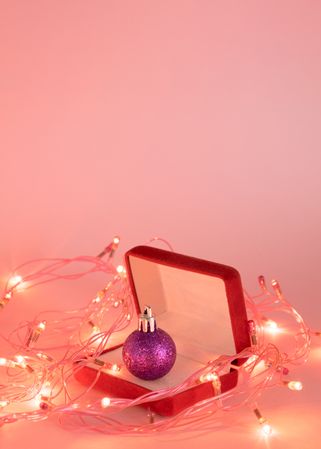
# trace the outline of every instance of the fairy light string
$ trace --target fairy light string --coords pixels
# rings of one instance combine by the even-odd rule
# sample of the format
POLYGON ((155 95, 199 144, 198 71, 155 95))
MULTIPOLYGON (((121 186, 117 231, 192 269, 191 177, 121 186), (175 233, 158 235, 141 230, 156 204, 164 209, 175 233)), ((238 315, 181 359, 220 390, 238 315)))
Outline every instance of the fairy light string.
MULTIPOLYGON (((21 420, 38 421, 57 414, 62 425, 69 428, 80 427, 109 434, 132 434, 141 435, 164 431, 177 433, 188 430, 213 430, 215 426, 214 414, 219 410, 224 412, 245 406, 253 410, 263 434, 269 437, 273 428, 257 407, 257 402, 264 391, 269 387, 280 385, 298 393, 304 387, 299 380, 287 378, 290 366, 306 362, 311 346, 311 335, 321 336, 320 332, 310 330, 300 315, 285 298, 278 282, 273 280, 269 289, 263 276, 258 277, 260 292, 256 297, 244 292, 249 320, 248 325, 252 346, 233 356, 222 356, 209 362, 175 387, 149 392, 135 399, 102 396, 98 399, 91 399, 90 392, 95 388, 103 369, 116 374, 124 368, 119 364, 102 361, 99 356, 113 336, 128 326, 134 316, 134 307, 125 267, 113 265, 113 258, 121 240, 117 235, 96 257, 82 256, 68 259, 64 258, 32 260, 18 267, 6 284, 0 303, 1 308, 5 309, 15 296, 40 285, 62 280, 77 280, 93 273, 104 273, 108 279, 106 283, 88 303, 85 307, 56 313, 54 318, 44 311, 31 322, 23 323, 8 336, 2 336, 13 350, 11 357, 0 357, 0 426, 21 420), (134 423, 128 423, 121 413, 139 405, 148 404, 173 395, 205 381, 213 385, 213 397, 191 405, 175 416, 158 418, 149 408, 145 418, 133 417, 134 423), (75 380, 75 372, 93 364, 97 367, 97 374, 92 384, 81 388, 75 380), (238 370, 238 384, 233 390, 221 392, 220 375, 232 369, 238 370), (293 342, 286 352, 280 349, 273 337, 283 332, 274 316, 281 316, 286 325, 287 335, 293 342), (70 273, 71 266, 83 264, 88 268, 70 273), (233 363, 236 358, 247 358, 246 362, 238 367, 233 363), (57 344, 57 336, 63 334, 64 344, 57 344)), ((155 237, 150 242, 158 240, 173 249, 166 240, 155 237)))

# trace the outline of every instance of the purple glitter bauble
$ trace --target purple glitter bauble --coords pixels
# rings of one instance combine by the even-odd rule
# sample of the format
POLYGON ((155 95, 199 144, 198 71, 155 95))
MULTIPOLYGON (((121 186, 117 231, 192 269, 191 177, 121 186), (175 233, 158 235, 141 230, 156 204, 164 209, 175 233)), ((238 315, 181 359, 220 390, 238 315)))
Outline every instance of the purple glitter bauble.
POLYGON ((170 371, 174 364, 176 359, 176 347, 174 342, 170 335, 163 330, 158 328, 153 332, 141 332, 137 330, 129 335, 124 344, 122 353, 124 362, 130 372, 137 377, 146 380, 154 380, 163 377, 170 371))

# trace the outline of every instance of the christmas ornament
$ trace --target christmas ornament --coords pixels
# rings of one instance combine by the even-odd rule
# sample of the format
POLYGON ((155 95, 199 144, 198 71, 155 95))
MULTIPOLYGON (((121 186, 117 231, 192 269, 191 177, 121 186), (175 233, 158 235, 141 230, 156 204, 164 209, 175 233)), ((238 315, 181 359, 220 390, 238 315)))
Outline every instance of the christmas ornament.
POLYGON ((168 333, 161 329, 157 328, 155 318, 152 314, 152 310, 150 306, 145 306, 144 313, 139 316, 138 329, 130 334, 125 341, 123 348, 123 359, 126 366, 133 375, 144 380, 153 380, 158 379, 166 375, 174 365, 176 357, 176 347, 174 341, 168 333))

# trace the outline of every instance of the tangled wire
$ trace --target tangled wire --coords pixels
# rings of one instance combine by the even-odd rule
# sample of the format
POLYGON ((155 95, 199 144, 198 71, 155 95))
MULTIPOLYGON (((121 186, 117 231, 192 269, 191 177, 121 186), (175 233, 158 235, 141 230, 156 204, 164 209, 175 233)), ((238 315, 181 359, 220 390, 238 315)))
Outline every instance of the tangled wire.
POLYGON ((173 387, 149 392, 135 399, 119 397, 104 397, 94 389, 103 371, 117 376, 123 367, 102 361, 99 357, 114 334, 125 329, 134 317, 134 305, 124 266, 115 266, 112 261, 120 239, 116 237, 97 257, 83 256, 72 258, 32 260, 16 268, 13 275, 6 284, 0 305, 4 308, 19 295, 42 284, 47 284, 61 280, 76 280, 94 273, 104 273, 107 278, 105 285, 84 308, 60 311, 42 311, 33 320, 23 322, 7 336, 1 336, 10 346, 12 353, 7 357, 0 357, 0 425, 22 420, 39 421, 54 415, 67 427, 81 427, 108 434, 149 434, 162 431, 206 430, 216 428, 213 416, 218 410, 227 411, 246 406, 252 408, 266 435, 272 430, 257 408, 258 397, 268 388, 278 385, 285 385, 294 391, 303 388, 300 382, 287 379, 290 366, 306 362, 311 344, 311 332, 300 315, 286 300, 277 281, 272 281, 272 290, 268 289, 264 277, 259 277, 260 294, 252 297, 244 291, 252 346, 233 356, 223 355, 194 372, 181 383, 173 387), (211 382, 215 387, 213 396, 189 406, 175 416, 158 417, 148 408, 146 412, 137 412, 136 406, 150 404, 163 398, 170 397, 196 385, 202 382, 211 382), (232 369, 238 371, 238 381, 236 387, 224 392, 220 391, 220 376, 232 369), (75 380, 79 371, 94 364, 97 373, 93 382, 85 387, 75 380), (235 366, 234 359, 246 359, 245 363, 235 366), (69 271, 80 264, 86 267, 79 271, 69 271), (278 334, 278 345, 274 344, 271 334, 278 334))

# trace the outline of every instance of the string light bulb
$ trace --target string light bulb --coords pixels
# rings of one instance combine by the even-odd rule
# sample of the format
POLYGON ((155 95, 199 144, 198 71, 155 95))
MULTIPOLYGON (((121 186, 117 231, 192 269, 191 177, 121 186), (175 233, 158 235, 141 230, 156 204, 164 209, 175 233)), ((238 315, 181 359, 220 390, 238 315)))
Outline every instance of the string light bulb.
POLYGON ((27 363, 25 359, 22 355, 17 355, 14 357, 16 361, 14 364, 16 366, 17 366, 22 369, 27 369, 30 373, 34 371, 32 367, 28 364, 27 363))
POLYGON ((124 266, 122 265, 118 265, 116 268, 117 273, 120 274, 124 275, 126 274, 126 270, 124 266))
POLYGON ((97 258, 101 258, 104 256, 108 253, 108 259, 111 259, 114 255, 114 254, 118 247, 120 242, 120 240, 119 236, 115 236, 110 244, 106 246, 102 252, 98 254, 97 258))
POLYGON ((249 320, 248 323, 248 329, 251 340, 252 345, 256 346, 257 344, 257 338, 256 325, 254 321, 255 320, 249 320))
POLYGON ((214 388, 215 395, 217 395, 221 393, 221 382, 220 378, 218 374, 214 372, 211 372, 203 374, 199 377, 199 382, 203 383, 208 382, 212 382, 213 390, 214 388))
POLYGON ((115 236, 113 239, 113 244, 115 245, 119 245, 120 241, 120 240, 119 236, 115 236))
POLYGON ((119 372, 121 368, 120 367, 118 364, 114 363, 113 365, 112 363, 111 369, 114 373, 119 372))
POLYGON ((255 408, 253 411, 261 427, 261 432, 263 436, 267 437, 271 435, 272 433, 272 428, 270 424, 269 424, 267 420, 261 413, 258 408, 255 408))
POLYGON ((105 296, 105 291, 103 290, 101 290, 97 292, 96 296, 93 300, 93 303, 100 303, 105 296))
POLYGON ((9 292, 6 292, 0 301, 0 307, 4 307, 10 300, 12 297, 12 291, 7 291, 9 292))
POLYGON ((102 408, 106 408, 110 406, 111 402, 111 399, 108 397, 103 397, 101 400, 101 406, 102 408))
POLYGON ((303 389, 303 385, 301 381, 283 381, 284 385, 288 387, 290 390, 295 391, 301 391, 303 389))
POLYGON ((42 387, 40 392, 36 397, 36 402, 38 406, 42 409, 44 409, 48 408, 49 404, 48 403, 52 394, 52 390, 51 385, 49 381, 45 381, 42 387))
POLYGON ((17 363, 12 360, 4 358, 0 358, 0 367, 15 368, 17 365, 17 363))
POLYGON ((111 371, 114 373, 116 373, 120 371, 121 370, 121 366, 116 363, 107 362, 98 358, 96 358, 95 360, 94 358, 94 363, 99 366, 106 369, 111 371))
POLYGON ((284 299, 283 296, 281 288, 279 282, 277 280, 273 279, 271 282, 272 287, 279 301, 284 299))
POLYGON ((8 286, 12 288, 16 287, 18 284, 22 283, 23 279, 22 276, 18 275, 15 275, 11 277, 8 282, 8 286))
POLYGON ((35 327, 30 330, 28 338, 26 344, 27 347, 30 347, 34 345, 38 340, 41 334, 45 331, 46 327, 46 321, 44 320, 37 323, 37 325, 35 327))
POLYGON ((49 362, 53 362, 54 359, 50 356, 41 352, 39 352, 35 354, 39 359, 49 362))
POLYGON ((271 426, 268 422, 264 422, 266 423, 262 424, 261 431, 264 436, 268 436, 271 435, 273 431, 271 426))
POLYGON ((278 325, 274 320, 263 317, 262 319, 264 323, 264 330, 271 334, 275 334, 274 335, 280 332, 280 329, 278 325))
POLYGON ((16 355, 15 357, 16 363, 18 366, 24 369, 28 366, 27 365, 25 359, 22 355, 16 355))
POLYGON ((266 284, 265 277, 262 275, 261 275, 258 277, 258 281, 262 291, 264 292, 262 293, 267 293, 268 290, 266 284))
POLYGON ((202 382, 210 382, 218 379, 218 375, 215 373, 209 372, 211 373, 207 373, 200 376, 199 380, 202 382))
POLYGON ((39 322, 37 326, 37 329, 39 332, 43 332, 45 330, 46 326, 46 322, 45 320, 40 322, 39 322))
POLYGON ((100 327, 96 325, 93 321, 89 320, 88 323, 92 328, 91 335, 93 336, 99 333, 101 333, 101 331, 100 327))
POLYGON ((111 246, 111 248, 108 258, 109 259, 113 257, 115 252, 117 249, 119 245, 120 241, 120 240, 119 236, 115 236, 113 239, 111 246))

